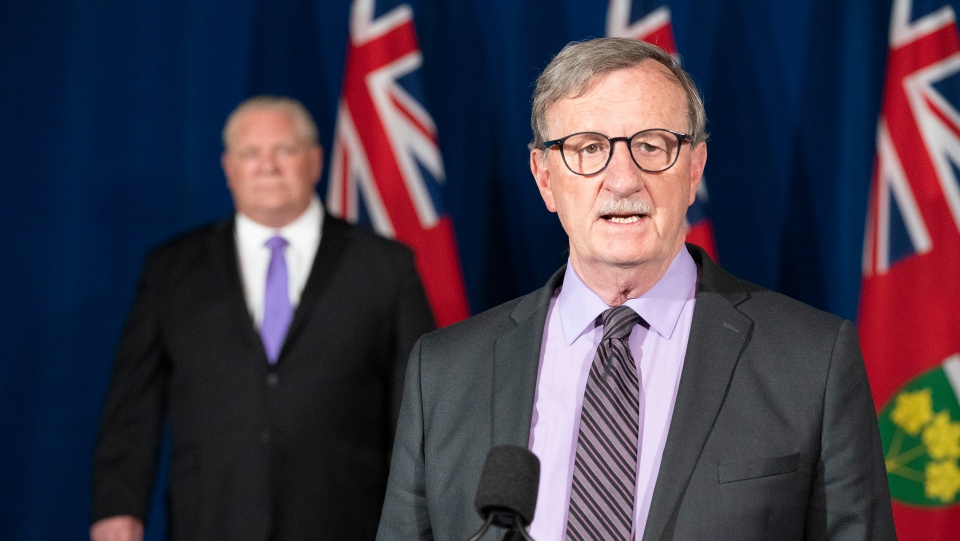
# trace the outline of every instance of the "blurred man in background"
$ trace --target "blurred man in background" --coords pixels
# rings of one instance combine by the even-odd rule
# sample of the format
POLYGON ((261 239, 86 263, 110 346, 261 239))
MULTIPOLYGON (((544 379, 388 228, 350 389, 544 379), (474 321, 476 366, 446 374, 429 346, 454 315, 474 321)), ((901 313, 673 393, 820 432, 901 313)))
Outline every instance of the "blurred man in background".
POLYGON ((413 342, 435 326, 410 249, 325 214, 315 190, 321 172, 322 154, 314 121, 302 104, 289 98, 261 96, 246 100, 230 115, 224 128, 222 164, 237 215, 179 236, 148 253, 134 304, 119 345, 94 458, 92 541, 141 540, 154 481, 162 426, 168 421, 172 446, 168 500, 168 532, 171 539, 279 540, 294 539, 373 539, 384 493, 405 365, 413 342))

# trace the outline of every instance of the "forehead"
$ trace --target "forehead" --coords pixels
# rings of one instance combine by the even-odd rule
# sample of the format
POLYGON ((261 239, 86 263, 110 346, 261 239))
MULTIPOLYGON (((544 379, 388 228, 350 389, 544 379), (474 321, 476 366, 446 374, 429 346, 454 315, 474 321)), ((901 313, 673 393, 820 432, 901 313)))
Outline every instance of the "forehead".
POLYGON ((286 111, 280 109, 264 108, 241 111, 235 118, 230 135, 232 140, 236 143, 249 143, 268 138, 297 138, 296 122, 293 115, 286 111))
POLYGON ((549 108, 546 115, 549 137, 559 137, 580 131, 596 131, 612 136, 627 136, 644 129, 655 128, 665 128, 687 133, 689 126, 685 94, 683 89, 666 67, 653 60, 646 60, 638 65, 595 76, 581 95, 560 99, 549 108))

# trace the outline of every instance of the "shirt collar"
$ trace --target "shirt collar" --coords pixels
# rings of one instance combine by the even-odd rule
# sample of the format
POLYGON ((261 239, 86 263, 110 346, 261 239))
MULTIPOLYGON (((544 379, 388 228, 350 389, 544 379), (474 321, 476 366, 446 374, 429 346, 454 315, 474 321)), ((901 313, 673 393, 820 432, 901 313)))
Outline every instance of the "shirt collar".
MULTIPOLYGON (((678 322, 684 303, 692 297, 697 277, 696 264, 685 247, 676 256, 662 278, 648 291, 639 297, 627 300, 624 304, 635 310, 649 325, 651 329, 666 339, 670 339, 678 322)), ((592 330, 598 318, 609 306, 581 280, 568 259, 563 282, 557 301, 565 341, 569 346, 582 335, 592 330)))
POLYGON ((282 236, 295 251, 309 253, 309 247, 318 245, 324 214, 318 196, 314 195, 307 209, 297 218, 292 222, 281 228, 277 229, 266 226, 255 221, 242 213, 238 212, 236 216, 236 235, 242 239, 249 239, 251 245, 263 246, 268 239, 276 235, 282 236))

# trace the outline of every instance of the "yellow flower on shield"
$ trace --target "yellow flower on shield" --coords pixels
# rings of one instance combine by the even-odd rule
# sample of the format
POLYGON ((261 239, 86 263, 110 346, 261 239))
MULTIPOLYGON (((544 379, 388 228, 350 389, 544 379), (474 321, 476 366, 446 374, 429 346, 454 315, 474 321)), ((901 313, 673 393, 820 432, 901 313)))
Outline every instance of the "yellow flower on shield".
POLYGON ((936 498, 945 503, 952 501, 960 490, 960 468, 958 468, 956 461, 945 461, 941 462, 932 462, 927 465, 926 472, 925 493, 927 497, 932 499, 936 498))
POLYGON ((960 423, 951 421, 948 411, 942 411, 935 416, 933 422, 923 429, 922 436, 923 443, 927 448, 928 454, 935 460, 942 460, 960 458, 960 423))
POLYGON ((927 388, 914 392, 905 392, 898 395, 896 401, 896 406, 890 416, 892 421, 907 433, 914 436, 918 434, 923 427, 932 420, 933 415, 931 390, 927 388))

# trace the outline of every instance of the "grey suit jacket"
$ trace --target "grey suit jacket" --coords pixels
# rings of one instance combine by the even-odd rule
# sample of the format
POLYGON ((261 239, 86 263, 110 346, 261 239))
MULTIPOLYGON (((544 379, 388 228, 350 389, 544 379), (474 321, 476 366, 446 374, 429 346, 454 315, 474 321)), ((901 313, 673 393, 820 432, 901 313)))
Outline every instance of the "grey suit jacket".
MULTIPOLYGON (((643 540, 808 539, 879 540, 895 538, 887 483, 874 409, 853 324, 771 291, 741 281, 719 268, 698 247, 687 245, 699 268, 699 281, 693 320, 675 408, 643 540)), ((409 362, 387 494, 378 535, 380 541, 426 539, 461 541, 476 532, 482 523, 473 503, 485 456, 491 446, 503 443, 528 446, 542 337, 551 296, 562 280, 562 268, 539 290, 450 327, 425 335, 415 346, 409 362)), ((483 539, 499 539, 503 532, 490 532, 483 539)))

